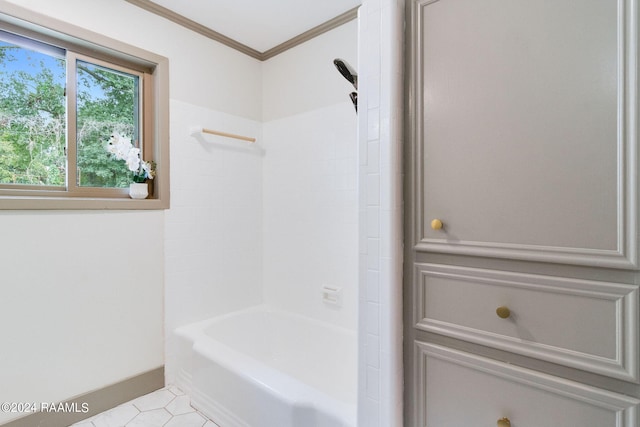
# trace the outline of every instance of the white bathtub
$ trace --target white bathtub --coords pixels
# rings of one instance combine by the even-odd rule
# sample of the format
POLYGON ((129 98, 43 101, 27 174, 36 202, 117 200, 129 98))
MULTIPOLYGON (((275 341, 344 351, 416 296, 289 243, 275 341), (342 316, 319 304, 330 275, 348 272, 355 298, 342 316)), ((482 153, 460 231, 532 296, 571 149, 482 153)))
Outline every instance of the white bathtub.
POLYGON ((180 349, 178 353, 178 386, 191 395, 192 405, 223 427, 356 427, 356 405, 357 345, 355 332, 340 328, 294 314, 259 306, 178 328, 176 334, 180 349))

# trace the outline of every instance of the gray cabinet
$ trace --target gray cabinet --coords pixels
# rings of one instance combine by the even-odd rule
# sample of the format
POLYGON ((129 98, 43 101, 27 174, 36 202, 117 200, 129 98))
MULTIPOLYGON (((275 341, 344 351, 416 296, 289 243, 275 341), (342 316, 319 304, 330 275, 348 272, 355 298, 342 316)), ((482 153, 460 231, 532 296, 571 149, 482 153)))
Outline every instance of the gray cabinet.
MULTIPOLYGON (((430 374, 420 349, 445 348, 437 354, 462 352, 459 360, 499 360, 520 365, 530 375, 546 379, 551 374, 563 387, 598 386, 592 392, 623 400, 624 416, 607 414, 580 419, 579 426, 637 426, 638 368, 638 114, 638 0, 558 1, 498 0, 408 0, 407 25, 408 126, 405 159, 405 370, 407 426, 473 425, 479 421, 460 414, 447 425, 429 416, 457 393, 429 385, 442 375, 430 374)), ((554 410, 560 418, 547 420, 544 425, 574 425, 554 410)), ((477 388, 490 387, 496 380, 479 374, 477 388)), ((523 405, 518 393, 513 393, 513 408, 523 405)), ((522 418, 513 425, 536 425, 522 418)), ((452 375, 459 375, 460 368, 451 366, 452 375)))

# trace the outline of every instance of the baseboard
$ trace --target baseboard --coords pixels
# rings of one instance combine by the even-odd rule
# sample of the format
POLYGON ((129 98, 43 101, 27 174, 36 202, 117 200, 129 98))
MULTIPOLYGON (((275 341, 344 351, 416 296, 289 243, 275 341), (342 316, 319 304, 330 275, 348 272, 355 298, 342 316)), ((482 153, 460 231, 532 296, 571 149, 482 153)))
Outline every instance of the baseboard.
POLYGON ((121 404, 164 387, 164 366, 158 368, 106 387, 87 393, 61 403, 81 409, 88 408, 86 414, 80 410, 76 412, 37 412, 1 425, 0 427, 65 427, 115 407, 121 404))

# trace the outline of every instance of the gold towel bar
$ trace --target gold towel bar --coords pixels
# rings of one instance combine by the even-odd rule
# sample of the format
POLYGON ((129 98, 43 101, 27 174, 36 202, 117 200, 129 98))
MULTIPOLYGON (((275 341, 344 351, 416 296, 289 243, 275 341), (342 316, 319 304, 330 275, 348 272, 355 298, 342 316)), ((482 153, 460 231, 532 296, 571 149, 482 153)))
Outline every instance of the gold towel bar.
POLYGON ((192 129, 192 134, 199 133, 204 133, 221 136, 231 138, 247 141, 250 143, 256 143, 256 138, 249 137, 235 134, 218 131, 199 127, 192 129))

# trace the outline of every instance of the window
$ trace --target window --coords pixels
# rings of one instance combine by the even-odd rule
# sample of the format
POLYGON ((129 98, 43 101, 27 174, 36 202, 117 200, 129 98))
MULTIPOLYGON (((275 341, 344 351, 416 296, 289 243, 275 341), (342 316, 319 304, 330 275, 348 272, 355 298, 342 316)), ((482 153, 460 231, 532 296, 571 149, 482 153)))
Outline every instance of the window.
MULTIPOLYGON (((141 93, 143 78, 142 74, 123 68, 116 70, 113 65, 102 65, 78 59, 75 62, 75 70, 76 82, 75 86, 76 136, 76 163, 75 184, 80 187, 115 188, 127 187, 131 181, 131 174, 123 161, 115 161, 105 148, 105 144, 112 134, 116 133, 130 137, 134 146, 140 148, 141 134, 141 93)), ((140 157, 144 159, 146 154, 143 150, 140 157)))
POLYGON ((10 188, 5 184, 38 185, 50 187, 65 186, 66 109, 64 93, 66 83, 64 50, 41 44, 0 31, 0 183, 6 188, 10 188))
POLYGON ((168 207, 168 109, 166 59, 114 41, 120 50, 92 43, 91 38, 106 39, 79 29, 87 38, 68 38, 69 25, 65 25, 65 35, 59 38, 48 28, 33 32, 33 25, 15 25, 16 19, 0 15, 0 209, 100 208, 153 209, 168 207), (113 134, 131 140, 131 145, 139 150, 141 159, 157 167, 149 199, 140 201, 128 199, 128 188, 134 177, 124 161, 115 159, 107 148, 113 134))

